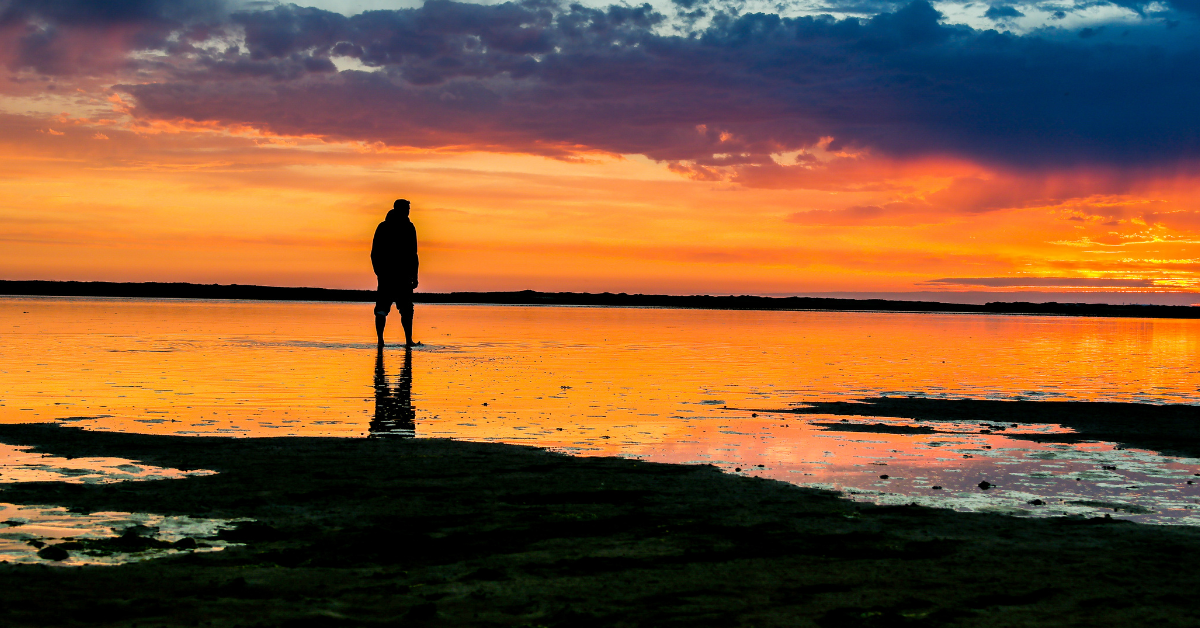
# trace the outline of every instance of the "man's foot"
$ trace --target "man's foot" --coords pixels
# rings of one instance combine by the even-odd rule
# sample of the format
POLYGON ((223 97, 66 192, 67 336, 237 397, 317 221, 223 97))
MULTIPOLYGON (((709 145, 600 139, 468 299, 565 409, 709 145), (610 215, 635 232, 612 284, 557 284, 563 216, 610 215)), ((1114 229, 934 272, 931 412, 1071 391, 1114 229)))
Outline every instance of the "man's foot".
POLYGON ((422 346, 421 342, 417 341, 407 340, 405 346, 407 347, 422 346))

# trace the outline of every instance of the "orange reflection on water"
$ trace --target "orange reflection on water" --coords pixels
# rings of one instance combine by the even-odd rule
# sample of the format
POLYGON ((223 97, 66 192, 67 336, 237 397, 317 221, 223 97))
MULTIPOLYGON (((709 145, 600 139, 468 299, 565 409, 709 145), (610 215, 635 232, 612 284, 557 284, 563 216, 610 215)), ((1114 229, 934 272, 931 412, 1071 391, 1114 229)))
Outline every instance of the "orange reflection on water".
POLYGON ((850 486, 878 486, 879 468, 927 469, 932 482, 999 473, 996 451, 1047 452, 1048 447, 1001 436, 900 435, 830 432, 809 423, 836 419, 767 413, 751 416, 750 409, 785 409, 809 401, 894 395, 1186 403, 1200 403, 1200 321, 877 313, 761 312, 611 308, 417 305, 417 338, 426 343, 409 354, 398 346, 375 352, 370 304, 175 301, 101 299, 0 298, 0 422, 59 420, 98 429, 183 434, 360 436, 394 434, 531 444, 586 455, 623 455, 670 462, 704 462, 795 482, 850 486))

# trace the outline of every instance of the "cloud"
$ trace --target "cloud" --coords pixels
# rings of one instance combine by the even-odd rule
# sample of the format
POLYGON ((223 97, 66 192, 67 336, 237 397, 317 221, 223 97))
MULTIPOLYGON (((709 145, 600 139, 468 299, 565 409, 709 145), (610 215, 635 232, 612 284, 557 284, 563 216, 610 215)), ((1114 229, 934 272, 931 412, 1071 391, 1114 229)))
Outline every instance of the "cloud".
POLYGON ((185 52, 188 38, 207 34, 202 25, 221 21, 228 15, 224 3, 220 0, 0 0, 0 52, 11 72, 30 69, 45 75, 58 76, 111 72, 128 65, 127 54, 134 51, 153 50, 185 52))
POLYGON ((786 217, 785 221, 790 223, 809 226, 912 226, 946 221, 946 215, 937 213, 928 203, 894 202, 878 205, 854 206, 839 210, 815 210, 793 213, 786 217))
POLYGON ((7 0, 0 4, 0 25, 37 19, 65 26, 78 26, 83 25, 98 26, 135 23, 179 23, 199 19, 209 19, 221 16, 226 10, 226 3, 221 0, 7 0))
POLYGON ((1200 0, 1171 0, 1170 4, 1179 10, 1184 11, 1189 13, 1200 14, 1200 0))
POLYGON ((975 278, 945 278, 928 280, 923 284, 928 285, 990 287, 1022 287, 1089 288, 1147 288, 1156 286, 1156 282, 1151 279, 1117 279, 1062 277, 979 277, 975 278))
MULTIPOLYGON (((1022 36, 949 24, 929 3, 920 0, 864 18, 735 13, 706 5, 711 19, 696 31, 679 35, 663 27, 668 16, 646 5, 596 8, 534 0, 487 5, 431 0, 418 8, 347 15, 291 5, 225 15, 216 3, 128 2, 113 10, 87 9, 109 25, 86 32, 82 20, 64 8, 74 3, 14 3, 4 12, 5 23, 28 30, 7 65, 60 75, 97 70, 89 50, 112 51, 113 56, 154 49, 159 56, 128 58, 121 89, 137 101, 132 113, 142 119, 185 120, 257 127, 270 132, 417 147, 445 147, 568 156, 591 151, 644 155, 701 178, 775 165, 772 155, 810 148, 831 136, 830 150, 862 150, 896 158, 949 155, 1015 168, 1175 164, 1200 158, 1200 135, 1190 105, 1200 97, 1200 49, 1193 43, 1174 47, 1032 34, 1022 36), (366 70, 336 71, 337 58, 350 58, 366 70)), ((1011 7, 992 7, 998 18, 1019 12, 1011 7)))
POLYGON ((992 5, 984 14, 984 16, 994 21, 999 21, 1021 17, 1026 15, 1014 7, 1010 6, 992 5))

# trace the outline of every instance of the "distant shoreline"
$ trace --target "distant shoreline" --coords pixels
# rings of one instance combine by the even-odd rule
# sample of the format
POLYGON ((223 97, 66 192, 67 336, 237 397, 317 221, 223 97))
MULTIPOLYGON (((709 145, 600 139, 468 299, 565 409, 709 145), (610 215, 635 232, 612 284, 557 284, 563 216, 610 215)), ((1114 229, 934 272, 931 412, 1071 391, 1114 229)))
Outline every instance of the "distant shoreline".
MULTIPOLYGON (((1200 307, 1165 305, 1125 305, 1074 303, 991 302, 984 304, 964 304, 927 301, 806 297, 724 296, 697 295, 686 296, 609 293, 542 292, 526 291, 488 292, 414 293, 416 303, 443 304, 556 305, 769 311, 792 310, 957 313, 1194 319, 1200 317, 1200 307)), ((138 283, 57 281, 18 281, 0 280, 0 296, 23 296, 109 297, 351 302, 375 302, 375 291, 318 288, 152 282, 138 283)))

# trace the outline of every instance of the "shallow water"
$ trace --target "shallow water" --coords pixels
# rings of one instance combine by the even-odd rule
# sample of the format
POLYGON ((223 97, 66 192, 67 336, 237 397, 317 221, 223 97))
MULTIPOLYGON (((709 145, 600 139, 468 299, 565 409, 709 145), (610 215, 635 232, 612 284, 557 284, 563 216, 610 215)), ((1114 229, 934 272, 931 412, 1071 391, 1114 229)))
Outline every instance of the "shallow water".
MULTIPOLYGON (((377 356, 369 304, 226 302, 104 299, 2 298, 0 304, 0 422, 57 421, 97 429, 177 434, 438 437, 531 444, 582 455, 620 455, 660 461, 716 464, 725 470, 844 490, 855 499, 1031 514, 1106 514, 1146 522, 1200 524, 1200 485, 1186 484, 1200 469, 1200 461, 1117 447, 1116 443, 1039 444, 1010 436, 1021 431, 1062 430, 1054 426, 1018 425, 1002 433, 980 434, 978 423, 939 426, 961 434, 883 434, 828 431, 815 424, 848 418, 766 412, 823 400, 848 400, 888 395, 986 399, 1067 400, 1200 404, 1200 321, 879 313, 755 312, 614 308, 417 305, 417 338, 426 344, 410 352, 393 345, 377 356), (977 485, 983 479, 996 486, 983 492, 977 485)), ((853 421, 911 424, 905 420, 849 417, 853 421)))

